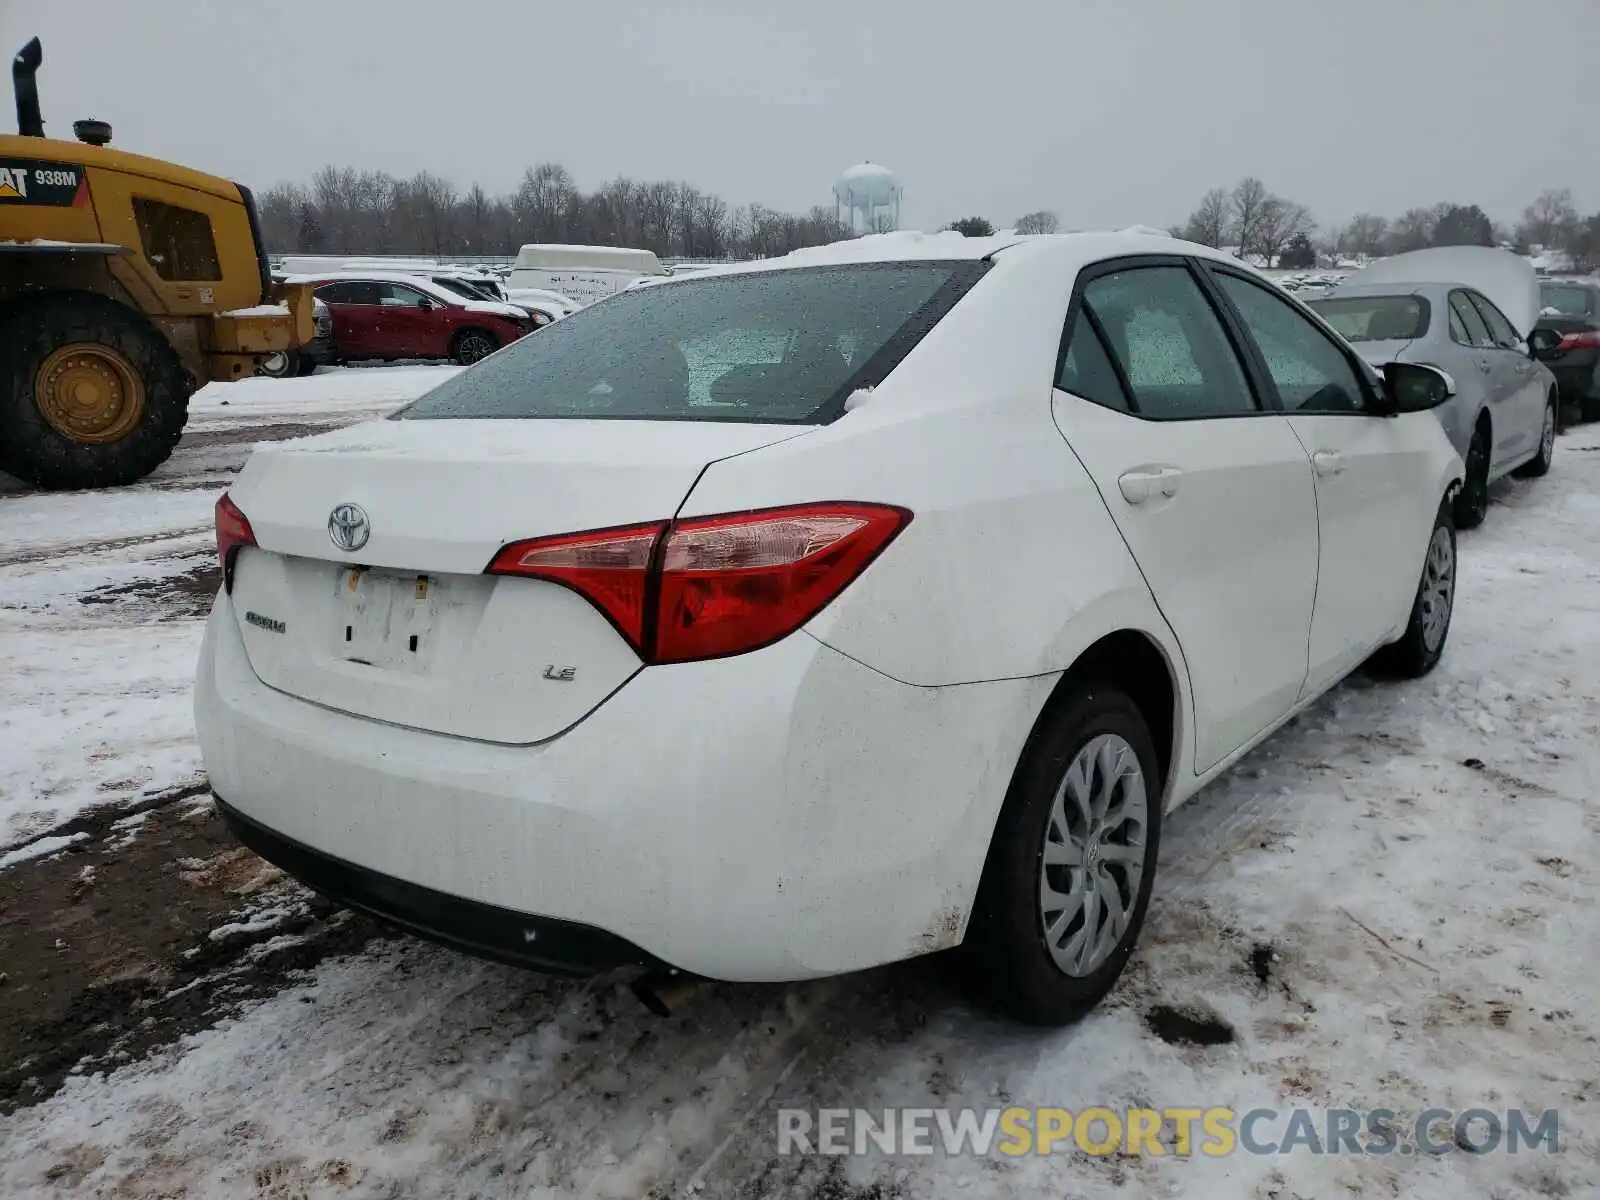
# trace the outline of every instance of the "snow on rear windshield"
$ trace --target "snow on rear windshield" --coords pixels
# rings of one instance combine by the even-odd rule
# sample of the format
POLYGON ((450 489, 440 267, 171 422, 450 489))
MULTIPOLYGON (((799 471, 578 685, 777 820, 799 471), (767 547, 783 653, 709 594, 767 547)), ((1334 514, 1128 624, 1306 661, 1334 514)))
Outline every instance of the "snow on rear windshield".
POLYGON ((446 382, 394 416, 404 419, 553 418, 819 423, 836 417, 848 389, 879 382, 983 271, 982 263, 962 262, 861 264, 706 277, 620 293, 533 334, 446 382))
POLYGON ((1375 295, 1313 300, 1308 304, 1349 342, 1416 339, 1425 336, 1429 323, 1430 307, 1425 298, 1414 295, 1375 295))

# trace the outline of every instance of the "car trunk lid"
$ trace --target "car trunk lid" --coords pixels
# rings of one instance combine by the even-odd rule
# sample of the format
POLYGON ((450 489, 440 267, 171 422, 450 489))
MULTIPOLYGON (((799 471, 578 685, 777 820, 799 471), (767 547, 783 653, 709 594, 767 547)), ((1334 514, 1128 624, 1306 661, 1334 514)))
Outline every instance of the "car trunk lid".
POLYGON ((640 668, 640 658, 606 618, 578 594, 553 582, 483 574, 497 550, 508 541, 670 519, 708 463, 806 433, 808 427, 701 422, 538 420, 379 421, 308 439, 258 448, 229 494, 248 519, 257 544, 240 551, 234 570, 233 609, 252 667, 265 684, 316 704, 397 725, 494 742, 526 744, 554 737, 593 710, 640 668))

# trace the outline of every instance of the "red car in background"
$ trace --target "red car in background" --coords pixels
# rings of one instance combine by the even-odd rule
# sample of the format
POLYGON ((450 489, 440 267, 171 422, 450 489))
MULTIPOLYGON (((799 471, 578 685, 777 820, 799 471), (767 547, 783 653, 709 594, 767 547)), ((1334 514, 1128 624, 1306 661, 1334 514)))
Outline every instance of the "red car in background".
POLYGON ((342 272, 336 275, 294 276, 293 281, 313 284, 316 298, 326 304, 332 317, 331 360, 337 362, 366 360, 449 359, 467 366, 549 322, 545 318, 515 305, 466 296, 419 277, 399 274, 342 272))

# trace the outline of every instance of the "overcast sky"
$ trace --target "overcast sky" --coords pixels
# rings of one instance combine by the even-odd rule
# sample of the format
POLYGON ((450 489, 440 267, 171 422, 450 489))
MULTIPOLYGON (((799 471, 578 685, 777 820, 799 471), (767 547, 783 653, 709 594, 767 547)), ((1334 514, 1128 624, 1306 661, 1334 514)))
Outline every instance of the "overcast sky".
POLYGON ((228 176, 256 187, 305 178, 330 161, 405 175, 424 169, 496 192, 510 190, 529 163, 561 161, 586 191, 615 176, 685 179, 728 199, 796 210, 827 203, 838 171, 862 159, 893 167, 905 187, 904 225, 930 228, 972 212, 1004 226, 1029 209, 1055 209, 1068 229, 1180 222, 1205 189, 1257 173, 1273 190, 1308 204, 1323 223, 1443 200, 1481 204, 1494 218, 1511 221, 1540 188, 1569 185, 1584 212, 1600 206, 1600 1, 1582 0, 993 0, 898 3, 891 0, 699 0, 687 3, 602 0, 0 0, 0 45, 12 51, 37 32, 46 44, 41 88, 48 133, 71 137, 71 120, 92 115, 113 122, 116 145, 228 176))

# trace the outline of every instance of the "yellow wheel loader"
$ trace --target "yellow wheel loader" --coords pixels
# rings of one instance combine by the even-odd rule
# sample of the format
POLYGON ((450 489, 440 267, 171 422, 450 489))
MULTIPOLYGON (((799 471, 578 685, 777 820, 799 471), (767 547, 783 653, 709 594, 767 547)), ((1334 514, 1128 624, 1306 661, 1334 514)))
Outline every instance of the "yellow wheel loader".
POLYGON ((146 476, 167 459, 184 431, 190 395, 205 383, 249 378, 264 358, 300 347, 314 338, 311 288, 273 282, 253 198, 247 187, 194 170, 110 148, 111 129, 102 121, 75 121, 76 141, 45 138, 35 82, 43 51, 35 38, 15 58, 12 67, 19 135, 0 135, 0 469, 42 488, 65 489, 125 485, 146 476))

